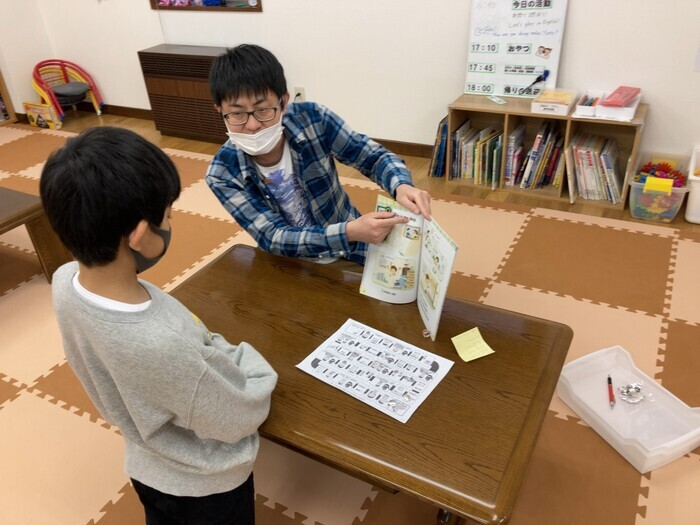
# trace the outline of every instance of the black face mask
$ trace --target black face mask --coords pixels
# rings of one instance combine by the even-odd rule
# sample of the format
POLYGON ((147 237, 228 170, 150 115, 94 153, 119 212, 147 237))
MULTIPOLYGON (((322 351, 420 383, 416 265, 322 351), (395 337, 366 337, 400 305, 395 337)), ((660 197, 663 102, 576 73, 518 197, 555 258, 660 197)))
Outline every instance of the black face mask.
POLYGON ((163 257, 167 250, 171 239, 171 230, 166 230, 153 226, 149 225, 153 232, 160 236, 164 242, 164 249, 160 256, 150 259, 145 257, 139 252, 130 248, 129 248, 137 265, 137 274, 147 270, 156 264, 163 257))

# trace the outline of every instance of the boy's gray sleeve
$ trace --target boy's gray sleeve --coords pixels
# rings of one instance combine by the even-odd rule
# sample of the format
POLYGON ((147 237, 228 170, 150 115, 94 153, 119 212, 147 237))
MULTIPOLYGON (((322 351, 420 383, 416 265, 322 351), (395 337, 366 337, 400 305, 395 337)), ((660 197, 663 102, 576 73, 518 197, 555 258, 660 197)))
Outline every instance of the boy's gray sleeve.
POLYGON ((262 356, 248 343, 242 342, 229 353, 218 351, 207 359, 207 365, 200 378, 194 393, 188 418, 187 427, 193 431, 202 439, 213 439, 229 443, 234 443, 255 433, 267 417, 269 412, 271 395, 277 381, 277 374, 262 356))

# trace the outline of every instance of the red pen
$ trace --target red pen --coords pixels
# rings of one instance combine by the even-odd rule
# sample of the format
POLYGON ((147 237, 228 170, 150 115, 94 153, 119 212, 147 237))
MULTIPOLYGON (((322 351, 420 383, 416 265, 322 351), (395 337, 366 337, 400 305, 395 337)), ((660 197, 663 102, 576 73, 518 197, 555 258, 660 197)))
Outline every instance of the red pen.
POLYGON ((607 380, 608 389, 609 401, 609 405, 611 409, 614 408, 615 404, 615 399, 612 382, 611 377, 609 374, 607 380))

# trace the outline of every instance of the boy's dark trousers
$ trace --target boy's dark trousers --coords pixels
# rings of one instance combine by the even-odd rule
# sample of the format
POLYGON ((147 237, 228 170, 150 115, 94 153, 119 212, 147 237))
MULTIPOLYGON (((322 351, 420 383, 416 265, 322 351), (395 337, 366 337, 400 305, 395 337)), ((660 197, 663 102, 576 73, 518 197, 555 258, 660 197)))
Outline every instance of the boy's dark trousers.
POLYGON ((147 525, 255 525, 254 490, 253 473, 241 486, 227 492, 200 497, 192 497, 174 496, 160 492, 133 479, 131 480, 138 495, 145 509, 147 525))

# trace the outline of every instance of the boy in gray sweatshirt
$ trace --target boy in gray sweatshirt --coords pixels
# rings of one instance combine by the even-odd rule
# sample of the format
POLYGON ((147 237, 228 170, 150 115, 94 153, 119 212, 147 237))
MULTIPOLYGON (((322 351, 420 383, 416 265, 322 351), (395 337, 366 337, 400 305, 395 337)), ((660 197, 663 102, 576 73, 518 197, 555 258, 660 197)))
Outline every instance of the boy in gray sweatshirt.
POLYGON ((278 377, 266 360, 248 343, 230 344, 220 335, 210 333, 202 322, 179 302, 150 283, 137 278, 137 273, 155 264, 166 252, 170 238, 170 209, 180 192, 180 181, 174 164, 161 150, 131 131, 99 126, 68 140, 46 163, 40 179, 41 198, 49 221, 77 261, 62 266, 53 276, 53 300, 68 362, 105 420, 118 427, 125 440, 125 468, 144 506, 147 524, 254 524, 253 466, 259 443, 257 429, 268 416, 271 395, 278 377))

